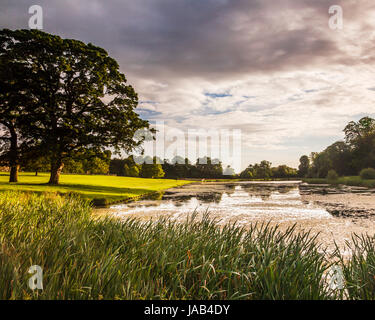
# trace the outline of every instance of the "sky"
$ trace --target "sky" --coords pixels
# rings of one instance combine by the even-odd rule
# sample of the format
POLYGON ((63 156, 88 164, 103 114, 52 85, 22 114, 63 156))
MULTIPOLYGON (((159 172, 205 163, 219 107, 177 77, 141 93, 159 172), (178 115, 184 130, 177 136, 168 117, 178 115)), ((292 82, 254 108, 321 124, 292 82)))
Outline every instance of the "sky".
POLYGON ((38 3, 43 9, 43 30, 67 38, 72 38, 103 47, 119 64, 128 81, 138 91, 140 103, 137 109, 142 118, 152 121, 164 121, 166 127, 186 131, 190 129, 240 129, 242 133, 241 166, 237 170, 245 168, 248 164, 268 160, 274 165, 286 164, 297 168, 300 156, 322 150, 333 142, 344 139, 343 130, 347 122, 367 116, 375 117, 375 84, 374 80, 375 54, 375 2, 370 0, 140 0, 38 0, 0 0, 0 28, 28 28, 30 6, 38 3), (343 14, 342 28, 330 28, 334 14, 328 12, 332 5, 341 6, 343 14))

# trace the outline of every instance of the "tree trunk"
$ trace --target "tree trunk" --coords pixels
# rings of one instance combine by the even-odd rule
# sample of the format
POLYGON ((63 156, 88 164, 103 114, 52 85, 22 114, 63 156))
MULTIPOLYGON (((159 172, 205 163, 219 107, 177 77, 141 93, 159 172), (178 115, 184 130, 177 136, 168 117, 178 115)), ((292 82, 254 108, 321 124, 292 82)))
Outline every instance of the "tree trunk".
POLYGON ((19 165, 15 164, 17 165, 12 165, 10 169, 10 175, 9 182, 18 182, 18 177, 19 165))
POLYGON ((10 173, 9 182, 18 182, 18 175, 19 167, 20 167, 18 163, 18 139, 17 134, 15 130, 12 126, 9 126, 10 135, 11 135, 10 141, 9 160, 10 173))
POLYGON ((59 181, 60 175, 64 166, 64 164, 61 159, 53 162, 52 161, 51 168, 51 173, 49 183, 51 185, 58 185, 59 183, 59 181))

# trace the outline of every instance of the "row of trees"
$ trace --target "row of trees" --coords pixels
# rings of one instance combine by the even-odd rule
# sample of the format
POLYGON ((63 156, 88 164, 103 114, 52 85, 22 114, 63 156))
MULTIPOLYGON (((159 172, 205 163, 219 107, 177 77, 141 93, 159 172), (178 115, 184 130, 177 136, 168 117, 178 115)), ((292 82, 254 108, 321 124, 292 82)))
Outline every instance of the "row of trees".
POLYGON ((277 167, 272 167, 272 163, 268 161, 264 160, 259 163, 260 164, 249 165, 245 170, 240 173, 239 177, 243 179, 262 179, 279 178, 283 179, 288 178, 294 178, 298 176, 298 173, 296 169, 289 167, 285 165, 281 165, 277 167))
MULTIPOLYGON (((70 158, 65 160, 63 169, 62 170, 63 173, 78 174, 108 174, 111 158, 112 153, 108 150, 103 152, 95 152, 87 148, 84 155, 75 155, 70 158)), ((48 156, 34 156, 33 158, 21 159, 20 166, 20 170, 27 172, 35 172, 35 175, 38 175, 38 172, 49 172, 51 169, 51 162, 48 156)))
POLYGON ((321 152, 312 152, 309 158, 306 154, 300 158, 299 172, 300 176, 304 177, 325 178, 330 170, 335 170, 339 176, 350 175, 358 175, 362 169, 369 168, 375 168, 375 119, 368 117, 364 117, 357 122, 353 121, 348 124, 344 130, 345 136, 345 140, 336 142, 331 145, 321 152))
MULTIPOLYGON (((112 159, 110 167, 110 173, 122 176, 153 178, 158 178, 163 177, 171 179, 188 178, 223 178, 223 172, 222 163, 218 160, 207 157, 198 159, 195 165, 191 164, 189 159, 176 156, 171 160, 166 159, 163 161, 156 157, 152 159, 149 157, 134 160, 133 156, 131 156, 126 159, 112 159), (137 163, 145 163, 141 165, 137 163)), ((234 176, 234 169, 229 172, 234 176)))
POLYGON ((148 161, 147 163, 139 164, 142 162, 138 161, 136 162, 132 156, 125 159, 113 159, 110 164, 109 170, 110 174, 114 174, 120 176, 134 177, 151 178, 161 178, 165 176, 165 172, 163 170, 161 165, 156 161, 152 161, 153 163, 148 159, 144 159, 148 161))
MULTIPOLYGON (((143 139, 134 139, 135 132, 140 129, 149 128, 148 122, 141 119, 134 111, 138 103, 138 97, 132 86, 128 85, 125 76, 120 72, 118 63, 108 55, 104 49, 75 40, 65 39, 37 30, 19 30, 13 31, 5 29, 0 31, 0 165, 10 167, 10 182, 17 182, 19 166, 29 167, 40 166, 43 161, 49 161, 50 184, 58 184, 64 164, 72 166, 75 161, 88 160, 87 148, 94 157, 100 155, 110 148, 116 153, 122 151, 129 152, 141 146, 143 139)), ((90 171, 88 162, 81 170, 90 171)))
POLYGON ((224 169, 221 162, 217 159, 212 159, 209 157, 199 158, 194 165, 187 158, 175 157, 171 160, 166 159, 162 162, 160 158, 155 158, 135 159, 131 156, 126 159, 112 159, 110 166, 110 173, 122 176, 139 177, 143 177, 147 178, 154 177, 163 177, 172 179, 187 178, 200 178, 211 179, 230 178, 253 179, 288 178, 294 178, 298 176, 298 171, 285 165, 281 165, 277 167, 272 167, 270 162, 263 160, 260 164, 250 165, 242 172, 238 174, 229 166, 224 169), (147 164, 139 165, 140 162, 151 163, 153 164, 147 164))

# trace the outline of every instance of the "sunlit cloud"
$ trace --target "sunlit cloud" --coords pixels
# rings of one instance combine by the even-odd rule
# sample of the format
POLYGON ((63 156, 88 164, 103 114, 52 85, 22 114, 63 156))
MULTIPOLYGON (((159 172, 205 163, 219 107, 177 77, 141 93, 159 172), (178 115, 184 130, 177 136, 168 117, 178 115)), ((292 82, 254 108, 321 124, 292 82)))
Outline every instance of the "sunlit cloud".
MULTIPOLYGON (((365 115, 375 115, 375 90, 373 82, 374 74, 375 6, 372 0, 336 0, 335 4, 342 6, 344 15, 343 30, 331 30, 328 25, 330 4, 325 0, 283 0, 279 1, 225 0, 168 0, 106 1, 90 0, 39 1, 45 12, 45 31, 103 46, 119 62, 122 70, 140 95, 139 114, 150 121, 163 120, 168 126, 186 130, 193 128, 241 129, 243 133, 243 166, 265 159, 271 160, 275 165, 283 163, 296 166, 301 155, 313 151, 319 151, 343 136, 342 130, 348 121, 355 120, 365 115)), ((27 10, 33 1, 11 1, 3 0, 0 5, 0 27, 27 28, 27 10)))

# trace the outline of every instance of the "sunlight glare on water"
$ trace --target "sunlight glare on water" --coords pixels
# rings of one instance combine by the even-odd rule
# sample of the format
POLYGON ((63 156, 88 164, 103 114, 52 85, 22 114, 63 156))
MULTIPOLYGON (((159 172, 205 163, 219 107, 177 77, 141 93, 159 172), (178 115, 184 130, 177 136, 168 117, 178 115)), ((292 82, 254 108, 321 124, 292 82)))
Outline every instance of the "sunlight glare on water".
POLYGON ((164 196, 162 200, 146 201, 141 201, 133 203, 112 206, 111 211, 115 216, 138 215, 143 215, 149 217, 164 215, 168 215, 177 218, 183 218, 190 214, 196 210, 200 213, 209 212, 212 217, 219 218, 224 223, 234 218, 241 224, 253 221, 265 220, 288 221, 295 221, 307 219, 328 219, 333 217, 323 208, 310 202, 302 201, 298 186, 294 185, 289 186, 273 185, 250 184, 236 184, 227 189, 223 189, 223 192, 217 192, 211 197, 202 197, 198 194, 186 197, 179 197, 169 198, 164 196))

